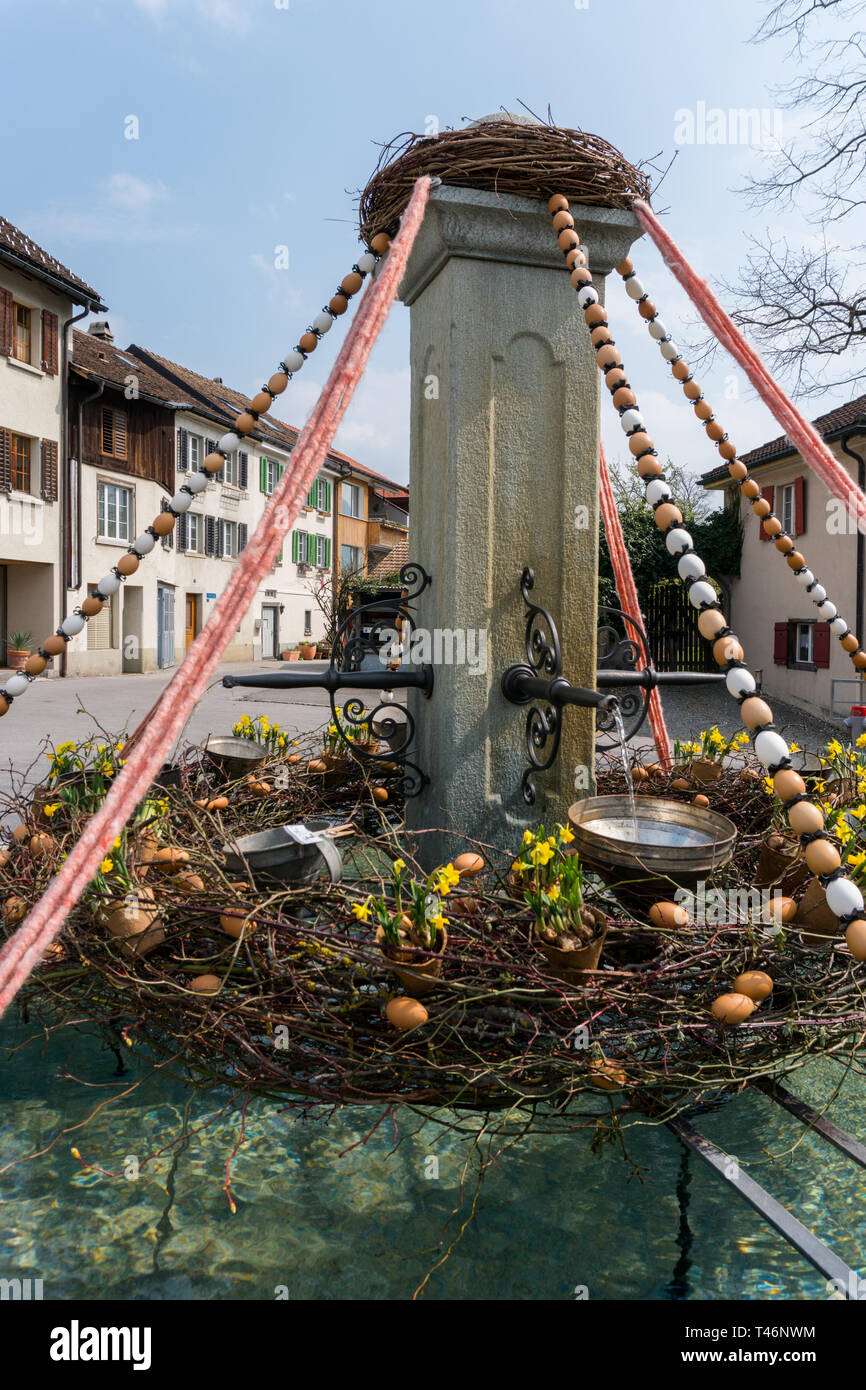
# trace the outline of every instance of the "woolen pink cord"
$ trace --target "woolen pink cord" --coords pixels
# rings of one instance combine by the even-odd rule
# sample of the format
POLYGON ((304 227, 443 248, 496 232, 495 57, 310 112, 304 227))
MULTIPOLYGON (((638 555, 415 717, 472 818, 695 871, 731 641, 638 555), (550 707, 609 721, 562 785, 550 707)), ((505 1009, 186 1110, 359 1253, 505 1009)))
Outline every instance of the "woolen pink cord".
MULTIPOLYGON (((637 590, 612 487, 604 449, 600 445, 600 498, 606 536, 614 574, 617 593, 623 609, 633 616, 641 628, 645 630, 637 590)), ((671 745, 665 723, 660 695, 657 686, 650 690, 648 712, 658 758, 664 768, 672 765, 671 745)))
POLYGON ((322 393, 294 448, 288 467, 267 506, 258 527, 233 568, 231 577, 203 630, 146 721, 137 732, 137 740, 124 767, 99 810, 92 817, 61 870, 0 953, 0 1016, 29 976, 83 891, 87 888, 136 806, 144 797, 194 704, 200 699, 224 651, 297 516, 368 361, 373 344, 388 315, 428 201, 431 180, 426 177, 418 180, 398 233, 375 282, 369 286, 322 393))
POLYGON ((814 428, 801 414, 774 380, 757 352, 751 347, 722 307, 706 282, 699 278, 649 206, 641 200, 635 200, 633 207, 639 221, 659 249, 668 267, 685 290, 715 336, 739 363, 760 395, 801 455, 813 468, 832 494, 845 503, 850 517, 862 530, 866 530, 866 498, 814 428))

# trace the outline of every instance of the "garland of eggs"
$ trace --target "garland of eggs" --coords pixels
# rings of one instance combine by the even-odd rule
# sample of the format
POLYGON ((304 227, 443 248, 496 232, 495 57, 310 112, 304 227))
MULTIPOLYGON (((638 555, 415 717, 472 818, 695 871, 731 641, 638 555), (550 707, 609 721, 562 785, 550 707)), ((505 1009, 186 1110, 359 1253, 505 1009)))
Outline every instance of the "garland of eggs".
POLYGON ((795 546, 794 539, 784 528, 780 519, 775 515, 745 463, 737 457, 736 447, 715 417, 688 365, 682 357, 634 270, 631 260, 627 259, 615 268, 623 280, 627 295, 634 301, 641 317, 646 323, 650 336, 656 341, 662 356, 670 365, 673 377, 681 384, 685 397, 692 403, 695 415, 727 464, 732 479, 738 483, 743 494, 752 504, 752 509, 797 580, 811 597, 822 619, 826 620, 858 672, 866 671, 866 654, 856 636, 806 564, 804 556, 795 546))
POLYGON ((178 490, 151 524, 137 536, 119 561, 99 582, 94 592, 68 615, 35 653, 28 657, 23 670, 12 675, 0 690, 0 717, 6 714, 15 700, 27 691, 29 684, 45 671, 49 661, 63 652, 67 644, 84 629, 89 619, 99 614, 105 603, 138 568, 141 560, 155 548, 157 542, 171 533, 179 516, 189 509, 194 499, 223 469, 227 456, 238 449, 243 439, 254 431, 260 417, 269 411, 272 405, 336 321, 348 308, 350 300, 359 292, 367 275, 371 274, 390 245, 390 237, 380 232, 343 279, 327 305, 315 317, 296 345, 278 365, 278 369, 234 421, 232 428, 219 439, 213 452, 207 455, 199 468, 178 490))
MULTIPOLYGON (((695 552, 691 535, 684 527, 682 513, 675 504, 655 448, 622 365, 622 358, 609 331, 606 311, 600 303, 564 194, 554 194, 547 202, 560 248, 563 252, 601 371, 645 487, 645 496, 669 553, 676 559, 679 578, 687 587, 689 599, 698 612, 698 631, 712 643, 714 661, 726 670, 725 684, 729 694, 739 702, 741 723, 749 730, 755 754, 773 782, 774 791, 782 802, 792 831, 800 837, 807 866, 824 887, 828 906, 846 929, 847 945, 856 960, 866 960, 866 924, 863 894, 843 869, 840 852, 826 831, 823 812, 808 796, 803 778, 792 767, 788 745, 775 728, 771 707, 757 695, 757 680, 745 664, 742 646, 726 621, 702 560, 695 552)), ((641 283, 632 277, 626 285, 630 297, 643 300, 642 317, 655 316, 654 307, 646 300, 641 283)), ((714 1004, 714 1017, 736 1023, 748 1014, 724 1008, 725 995, 714 1004)), ((630 261, 617 268, 627 278, 633 274, 630 261)))

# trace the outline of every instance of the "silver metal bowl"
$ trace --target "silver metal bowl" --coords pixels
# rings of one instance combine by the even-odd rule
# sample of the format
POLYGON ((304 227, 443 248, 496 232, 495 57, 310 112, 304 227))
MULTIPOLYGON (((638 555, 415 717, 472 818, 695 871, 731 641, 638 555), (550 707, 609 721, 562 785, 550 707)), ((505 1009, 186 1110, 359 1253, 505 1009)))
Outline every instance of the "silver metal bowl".
POLYGON ((202 755, 211 761, 228 780, 235 780, 252 772, 264 762, 269 751, 259 743, 236 737, 210 737, 201 747, 202 755))
POLYGON ((660 891, 670 891, 671 885, 693 889, 697 882, 731 859, 737 830, 728 818, 716 812, 664 798, 636 796, 634 825, 626 795, 586 797, 569 808, 568 818, 575 834, 574 847, 584 864, 598 872, 619 893, 633 897, 658 896, 660 891))
POLYGON ((324 868, 334 882, 340 882, 343 870, 342 858, 336 846, 324 833, 332 827, 328 820, 308 820, 301 826, 280 826, 241 837, 223 846, 226 866, 232 873, 245 873, 248 869, 256 883, 266 885, 267 881, 284 883, 306 881, 317 878, 324 868), (307 832, 311 838, 296 839, 297 832, 307 832))

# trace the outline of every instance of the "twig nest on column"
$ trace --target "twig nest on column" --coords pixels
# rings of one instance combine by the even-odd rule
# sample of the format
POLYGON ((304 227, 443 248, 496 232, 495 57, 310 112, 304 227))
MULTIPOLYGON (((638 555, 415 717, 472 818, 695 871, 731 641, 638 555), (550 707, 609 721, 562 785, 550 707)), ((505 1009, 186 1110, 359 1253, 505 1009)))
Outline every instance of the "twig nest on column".
POLYGON ((730 1025, 742 1023, 754 1012, 756 1006, 754 1000, 747 995, 739 992, 731 992, 720 996, 715 1000, 711 1008, 712 1016, 719 1022, 730 1025))
POLYGON ((422 1025, 428 1021, 429 1015, 425 1007, 418 1000, 403 996, 390 1000, 385 1009, 386 1018, 392 1025, 400 1031, 410 1031, 422 1025))
POLYGON ((770 976, 762 971, 748 971, 737 977, 733 983, 733 991, 745 996, 755 1002, 759 1002, 768 997, 773 992, 773 982, 770 976))
POLYGON ((856 919, 849 924, 846 930, 846 942, 853 957, 860 962, 866 960, 866 922, 862 919, 856 919))

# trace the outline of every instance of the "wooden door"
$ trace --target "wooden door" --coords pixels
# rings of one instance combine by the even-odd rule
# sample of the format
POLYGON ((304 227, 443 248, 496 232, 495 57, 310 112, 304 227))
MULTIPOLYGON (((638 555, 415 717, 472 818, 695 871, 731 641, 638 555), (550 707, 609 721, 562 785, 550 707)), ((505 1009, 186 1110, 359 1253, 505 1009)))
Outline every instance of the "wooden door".
POLYGON ((195 594, 187 594, 185 600, 185 651, 189 650, 198 632, 198 604, 199 596, 195 594))

